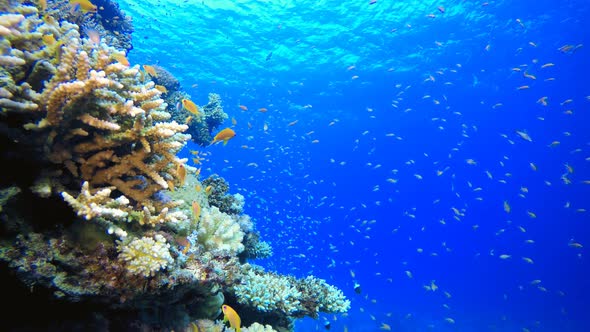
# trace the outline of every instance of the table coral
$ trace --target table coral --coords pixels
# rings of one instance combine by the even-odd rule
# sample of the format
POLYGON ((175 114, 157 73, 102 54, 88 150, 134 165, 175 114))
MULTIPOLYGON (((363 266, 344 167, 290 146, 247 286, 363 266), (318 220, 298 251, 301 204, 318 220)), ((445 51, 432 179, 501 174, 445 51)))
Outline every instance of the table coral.
POLYGON ((285 276, 265 271, 260 268, 253 268, 245 272, 242 279, 242 283, 234 286, 235 294, 239 303, 252 307, 261 312, 269 312, 279 316, 296 317, 310 316, 317 317, 320 312, 333 313, 346 312, 350 307, 350 301, 346 299, 342 291, 320 279, 310 276, 303 279, 297 279, 291 276, 285 276))

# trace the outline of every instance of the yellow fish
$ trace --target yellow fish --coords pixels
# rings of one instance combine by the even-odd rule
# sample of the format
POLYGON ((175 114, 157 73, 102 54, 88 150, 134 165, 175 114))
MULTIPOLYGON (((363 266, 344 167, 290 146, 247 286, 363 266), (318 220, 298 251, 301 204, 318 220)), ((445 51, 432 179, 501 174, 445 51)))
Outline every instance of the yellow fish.
POLYGON ((199 109, 197 105, 195 103, 188 99, 182 99, 182 104, 185 109, 191 113, 195 115, 199 115, 199 109))
POLYGON ((184 185, 187 173, 185 166, 182 164, 178 164, 176 171, 176 175, 180 184, 180 186, 182 186, 184 185))
POLYGON ((130 64, 128 60, 125 56, 124 54, 119 53, 115 53, 110 56, 113 58, 118 62, 124 65, 125 66, 129 66, 130 64))
POLYGON ((43 35, 42 38, 43 42, 48 46, 54 45, 56 42, 56 40, 54 36, 50 34, 46 35, 43 35))
POLYGON ((237 331, 235 332, 240 332, 241 330, 241 320, 239 316, 235 310, 227 305, 223 304, 225 305, 222 305, 222 309, 224 316, 223 322, 227 321, 230 323, 230 327, 235 329, 237 331))
POLYGON ((95 12, 97 11, 97 7, 88 0, 71 0, 69 1, 71 5, 75 6, 79 5, 80 9, 87 12, 95 12))
POLYGON ((194 201, 192 203, 192 210, 194 219, 197 220, 199 219, 201 212, 201 208, 198 202, 194 201))
POLYGON ((161 92, 163 93, 167 93, 168 91, 166 87, 161 85, 155 85, 155 88, 161 92))
POLYGON ((220 141, 223 141, 225 146, 229 140, 233 138, 237 134, 229 127, 222 130, 218 133, 215 135, 214 139, 211 144, 211 145, 216 143, 220 141))
POLYGON ((143 68, 150 76, 155 77, 157 78, 158 76, 156 71, 154 67, 150 65, 143 65, 143 68))

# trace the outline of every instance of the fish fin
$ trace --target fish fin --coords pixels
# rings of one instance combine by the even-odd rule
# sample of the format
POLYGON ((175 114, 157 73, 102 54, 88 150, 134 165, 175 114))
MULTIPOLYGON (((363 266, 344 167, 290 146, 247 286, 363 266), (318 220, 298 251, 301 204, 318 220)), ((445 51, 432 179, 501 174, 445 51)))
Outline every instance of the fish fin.
POLYGON ((227 144, 229 140, 230 139, 225 139, 223 144, 224 146, 227 145, 227 144))

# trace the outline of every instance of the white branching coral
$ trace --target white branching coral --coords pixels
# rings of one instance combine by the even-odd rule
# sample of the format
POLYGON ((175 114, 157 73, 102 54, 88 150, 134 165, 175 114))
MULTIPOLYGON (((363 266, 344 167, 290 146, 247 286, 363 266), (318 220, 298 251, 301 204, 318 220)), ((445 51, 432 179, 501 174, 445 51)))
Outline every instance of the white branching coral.
POLYGON ((77 198, 72 196, 66 192, 62 192, 63 199, 76 211, 79 216, 83 217, 87 220, 97 217, 104 217, 117 219, 126 218, 128 213, 121 209, 129 204, 129 200, 124 196, 114 199, 110 198, 111 192, 111 188, 102 188, 93 195, 90 191, 88 182, 84 182, 80 193, 77 198))
POLYGON ((220 254, 231 255, 236 255, 244 250, 244 246, 242 242, 244 235, 239 224, 229 215, 219 211, 218 207, 212 207, 202 211, 198 230, 198 241, 206 250, 215 252, 220 254))
POLYGON ((170 254, 169 250, 170 246, 162 235, 158 234, 153 237, 148 237, 136 238, 129 242, 120 244, 119 249, 120 253, 119 258, 125 261, 128 271, 133 274, 148 277, 154 276, 156 272, 167 267, 168 265, 173 263, 173 259, 170 254))
POLYGON ((245 327, 241 329, 241 331, 246 332, 277 332, 269 325, 263 325, 256 322, 254 323, 248 327, 245 327))
POLYGON ((347 312, 350 308, 350 301, 345 296, 341 290, 327 283, 325 280, 317 278, 313 276, 309 276, 300 281, 300 289, 309 297, 317 300, 315 311, 330 312, 328 313, 347 312))
POLYGON ((249 271, 242 279, 242 283, 234 287, 235 293, 240 303, 253 306, 257 310, 265 312, 270 312, 278 310, 287 314, 291 314, 301 309, 299 300, 303 295, 295 286, 290 278, 268 273, 257 273, 253 271, 249 271))

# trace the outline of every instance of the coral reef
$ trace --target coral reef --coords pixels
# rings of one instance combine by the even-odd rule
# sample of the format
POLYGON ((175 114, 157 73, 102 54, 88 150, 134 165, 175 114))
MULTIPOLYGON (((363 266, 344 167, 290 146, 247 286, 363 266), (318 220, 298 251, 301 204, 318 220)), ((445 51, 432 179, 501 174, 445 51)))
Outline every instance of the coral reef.
MULTIPOLYGON (((344 312, 350 305, 340 291, 319 279, 311 278, 299 280, 250 267, 246 259, 270 256, 272 248, 260 239, 252 219, 243 213, 244 196, 228 194, 229 185, 217 175, 200 182, 197 170, 176 155, 191 137, 185 133, 195 127, 176 121, 156 84, 136 66, 131 66, 120 49, 82 37, 78 26, 62 19, 80 20, 80 16, 56 19, 54 3, 42 13, 27 1, 0 2, 0 160, 8 175, 0 179, 0 286, 19 285, 2 293, 15 305, 5 315, 22 319, 14 330, 35 330, 49 325, 56 330, 79 330, 88 320, 98 329, 126 330, 130 326, 149 329, 177 330, 218 318, 223 303, 233 306, 250 327, 243 331, 289 330, 294 318, 325 312, 344 312), (33 297, 36 313, 54 305, 61 311, 56 316, 45 315, 35 322, 28 322, 23 315, 33 297), (73 310, 80 310, 80 319, 65 314, 73 310)), ((228 117, 221 108, 218 96, 210 95, 210 103, 202 109, 204 114, 197 122, 207 134, 228 117)), ((177 87, 172 76, 157 68, 162 83, 177 87)), ((97 3, 100 12, 115 9, 97 3)), ((91 13, 78 13, 84 17, 93 17, 91 13)))
POLYGON ((123 50, 129 51, 133 48, 132 43, 132 35, 133 29, 131 17, 127 15, 121 10, 116 2, 109 0, 93 0, 92 2, 97 8, 96 12, 84 12, 80 10, 73 10, 73 6, 69 0, 58 0, 54 1, 47 1, 47 7, 43 13, 50 15, 59 21, 67 21, 75 24, 79 26, 81 30, 87 37, 90 31, 96 31, 107 45, 123 50))
POLYGON ((229 185, 223 178, 215 174, 202 181, 203 185, 210 188, 208 199, 211 205, 218 207, 220 211, 229 214, 233 214, 237 215, 242 213, 244 202, 244 198, 242 195, 238 194, 233 195, 227 194, 229 190, 229 185))
POLYGON ((10 142, 19 142, 10 146, 5 153, 28 150, 31 160, 43 167, 35 180, 36 191, 45 196, 61 191, 71 205, 87 217, 104 214, 97 206, 110 204, 109 193, 113 189, 126 195, 118 200, 129 204, 118 204, 119 213, 114 213, 115 206, 110 208, 113 219, 126 215, 142 224, 155 225, 159 223, 187 219, 182 213, 168 214, 179 202, 164 202, 150 198, 157 192, 167 188, 176 175, 176 168, 185 162, 174 155, 190 137, 181 133, 188 128, 175 122, 165 122, 170 116, 164 110, 163 101, 153 82, 140 83, 138 67, 130 68, 112 57, 123 56, 114 49, 103 44, 98 45, 86 39, 80 39, 77 26, 64 22, 59 25, 45 23, 36 16, 36 8, 22 6, 20 10, 30 14, 26 17, 22 14, 9 14, 1 22, 9 30, 4 47, 8 49, 12 65, 4 76, 3 84, 0 88, 8 98, 0 98, 4 120, 0 129, 10 142), (34 72, 41 62, 48 69, 44 72, 52 74, 40 92, 32 89, 33 79, 21 73, 34 72), (95 211, 84 211, 89 190, 103 190, 88 208, 95 211), (44 47, 39 36, 52 36, 55 44, 63 44, 62 48, 44 47), (72 193, 80 193, 74 200, 72 193), (60 61, 52 62, 58 56, 60 61))
MULTIPOLYGON (((188 127, 187 133, 191 135, 193 141, 202 146, 209 146, 213 140, 213 133, 224 121, 228 119, 228 115, 223 110, 221 103, 221 99, 219 95, 211 92, 208 96, 208 103, 200 108, 201 115, 197 117, 192 115, 181 107, 169 107, 168 111, 172 114, 172 119, 180 123, 188 123, 188 127)), ((181 91, 177 91, 170 94, 167 101, 170 105, 178 105, 182 99, 190 99, 189 95, 181 91)))
POLYGON ((243 256, 243 261, 246 261, 246 259, 261 259, 271 257, 273 254, 273 250, 271 245, 267 242, 260 240, 260 234, 257 232, 250 232, 245 234, 243 242, 245 247, 244 251, 240 256, 241 259, 243 256))
MULTIPOLYGON (((171 92, 179 91, 181 87, 179 81, 168 71, 164 68, 158 65, 154 65, 155 73, 156 71, 157 76, 152 78, 156 84, 162 85, 167 89, 168 93, 173 93, 171 92)), ((174 106, 176 103, 172 102, 167 104, 174 106)))

